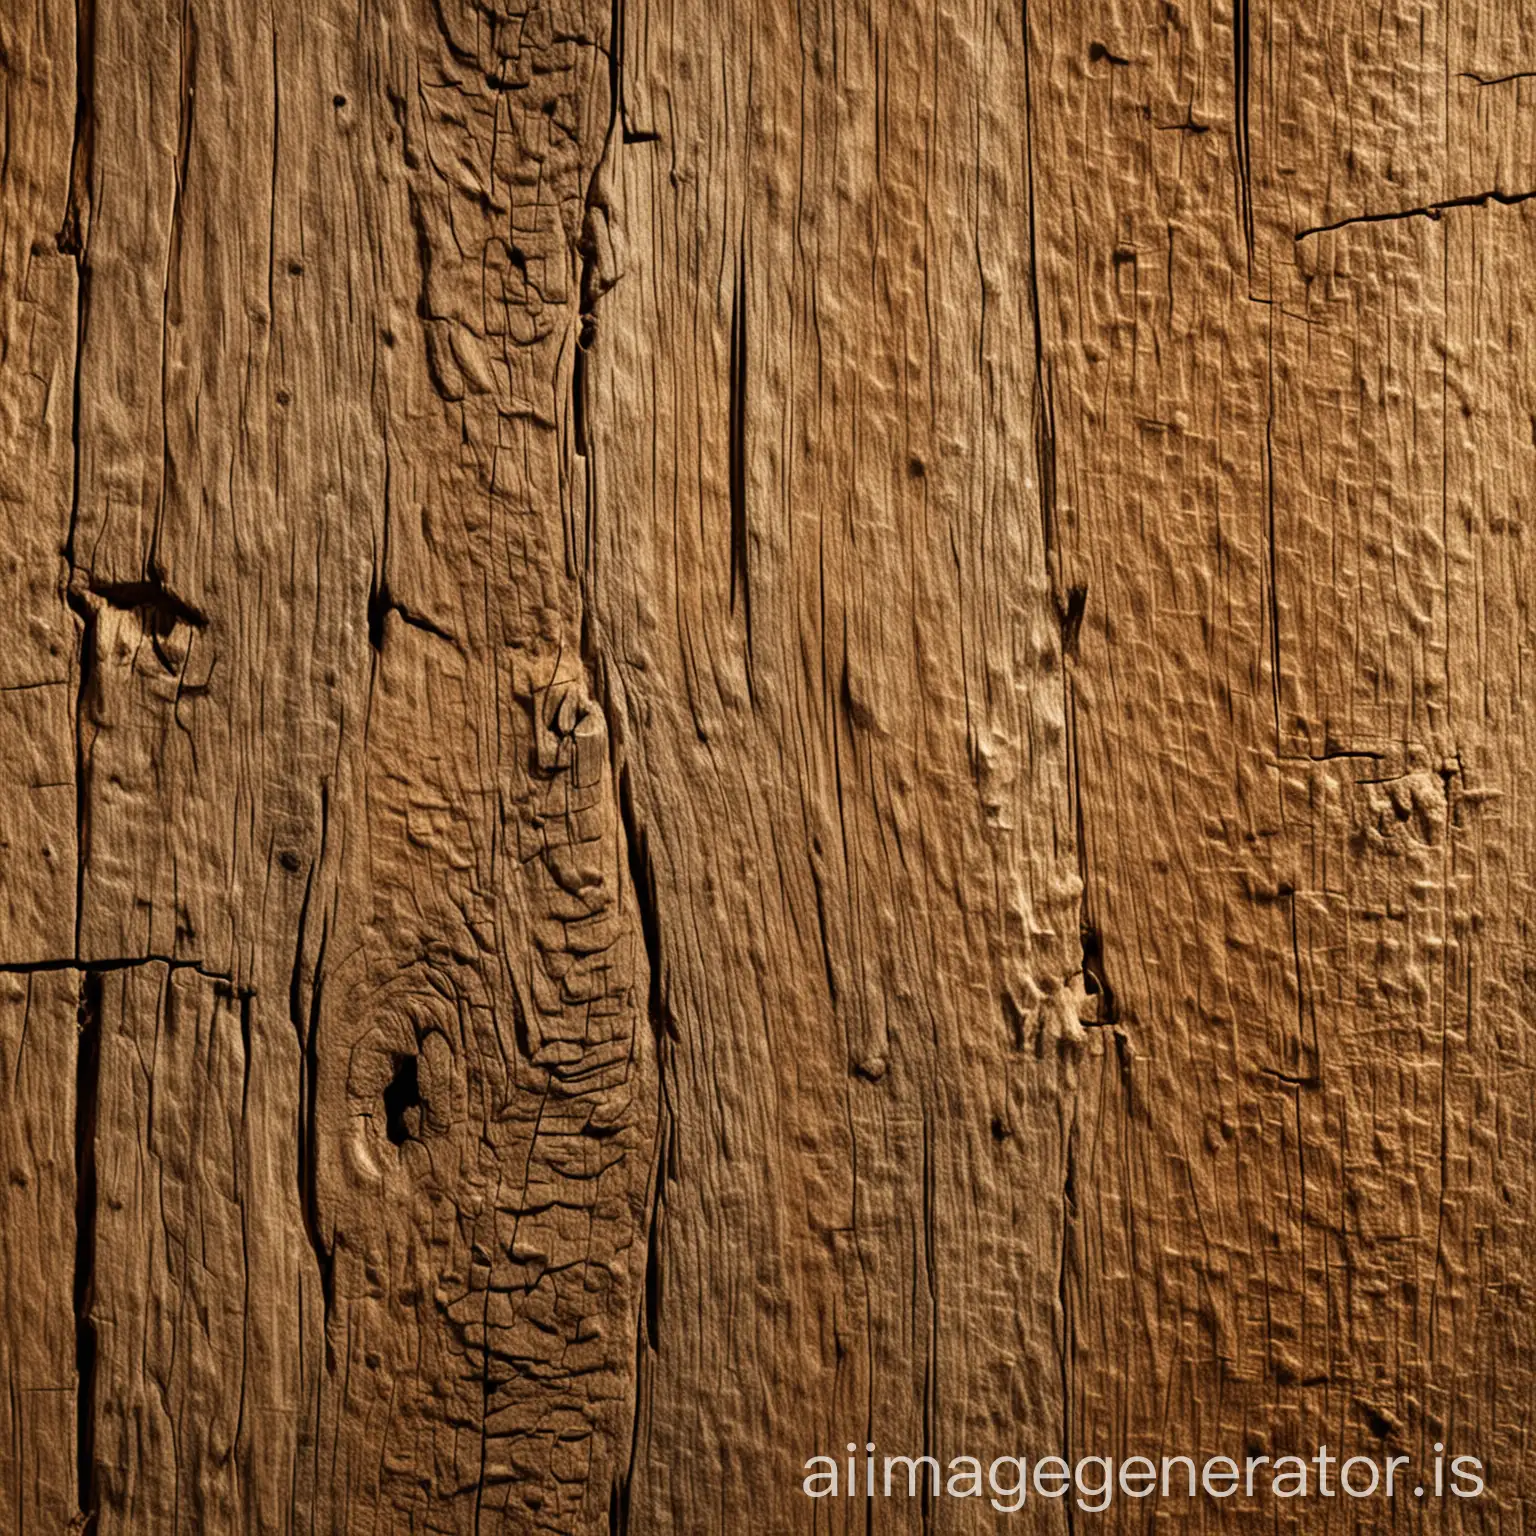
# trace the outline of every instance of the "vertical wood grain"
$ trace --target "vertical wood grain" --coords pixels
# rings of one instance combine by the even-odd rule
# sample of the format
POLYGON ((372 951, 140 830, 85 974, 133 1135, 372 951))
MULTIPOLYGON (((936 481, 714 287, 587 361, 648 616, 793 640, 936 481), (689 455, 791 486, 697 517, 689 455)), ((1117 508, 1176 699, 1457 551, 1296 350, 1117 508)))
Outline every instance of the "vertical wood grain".
MULTIPOLYGON (((19 1531, 585 1533, 994 1529, 987 1500, 807 1500, 805 1458, 871 1442, 890 1455, 1400 1454, 1451 1441, 1490 1464, 1489 1499, 1434 1511, 1447 1530, 1523 1529, 1532 1332, 1523 1307, 1531 1206, 1527 506, 1531 497, 1532 23, 1517 7, 1482 4, 814 0, 380 0, 42 0, 0 18, 0 777, 1 1526, 19 1531)), ((1342 1530, 1347 1509, 1160 1504, 1159 1525, 1342 1530)), ((1038 1500, 1020 1528, 1075 1531, 1075 1506, 1038 1500)), ((1372 1530, 1429 1528, 1403 1503, 1367 1511, 1372 1530)), ((1150 1507, 1120 1503, 1099 1524, 1142 1530, 1150 1507)))
POLYGON ((0 1520, 8 1531, 63 1530, 77 1509, 77 1388, 75 1319, 77 1166, 76 1135, 77 1015, 82 977, 70 970, 0 975, 0 1216, 5 1238, 0 1250, 0 1280, 6 1300, 0 1337, 0 1492, 0 1520))
MULTIPOLYGON (((593 540, 585 558, 657 923, 666 1122, 630 1505, 636 1529, 855 1529, 868 1515, 858 1504, 810 1511, 799 1488, 805 1457, 869 1441, 945 1457, 997 1430, 1057 1449, 1063 1437, 1058 1315, 1070 1083, 1097 1001, 1086 993, 1078 935, 1080 883, 1068 799, 1059 617, 1051 599, 1029 404, 1035 371, 1029 174, 1020 117, 1029 87, 1020 14, 988 7, 718 8, 626 6, 619 149, 607 190, 620 267, 594 308, 586 390, 593 540)), ((978 1529, 992 1511, 956 1509, 941 1518, 978 1529)), ((916 1504, 880 1512, 907 1529, 923 1518, 916 1504)))

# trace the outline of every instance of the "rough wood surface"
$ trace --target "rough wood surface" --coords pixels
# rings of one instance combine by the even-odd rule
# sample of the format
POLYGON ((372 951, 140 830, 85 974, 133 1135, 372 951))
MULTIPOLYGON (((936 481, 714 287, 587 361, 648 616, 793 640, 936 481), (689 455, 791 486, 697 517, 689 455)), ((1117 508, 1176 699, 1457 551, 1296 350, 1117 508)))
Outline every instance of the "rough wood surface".
POLYGON ((1217 0, 841 3, 836 0, 0 0, 0 1205, 0 1532, 676 1533, 1152 1529, 1525 1531, 1530 1521, 1533 905, 1536 823, 1525 688, 1536 429, 1529 291, 1536 264, 1536 17, 1498 0, 1352 6, 1217 0), (1486 1498, 1428 1506, 1046 1500, 807 1498, 806 1458, 872 1442, 898 1456, 1429 1455, 1446 1440, 1490 1468, 1486 1498))

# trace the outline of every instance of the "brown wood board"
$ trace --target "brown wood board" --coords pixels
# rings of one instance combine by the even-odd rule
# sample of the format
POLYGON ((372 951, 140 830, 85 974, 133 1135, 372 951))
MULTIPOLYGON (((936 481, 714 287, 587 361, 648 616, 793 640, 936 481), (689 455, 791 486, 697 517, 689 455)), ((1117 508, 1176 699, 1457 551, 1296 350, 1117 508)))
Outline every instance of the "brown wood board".
POLYGON ((1527 512, 1536 490, 1530 287, 1536 272, 1536 16, 1509 4, 839 0, 7 0, 0 18, 0 1144, 4 1158, 0 1532, 678 1533, 1030 1530, 1526 1531, 1530 1507, 1533 988, 1527 512), (1080 1499, 808 1494, 809 1459, 872 1445, 895 1457, 1146 1457, 1477 1456, 1482 1497, 1080 1499))

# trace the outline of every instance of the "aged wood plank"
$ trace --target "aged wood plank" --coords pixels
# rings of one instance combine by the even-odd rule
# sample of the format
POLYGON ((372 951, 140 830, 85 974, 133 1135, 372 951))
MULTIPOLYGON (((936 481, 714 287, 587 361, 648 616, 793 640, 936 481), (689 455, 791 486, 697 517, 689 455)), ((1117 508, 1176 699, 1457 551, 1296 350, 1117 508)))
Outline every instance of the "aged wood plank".
MULTIPOLYGON (((1059 1296, 1069 1085, 1084 1019, 1098 1016, 1080 973, 1077 858, 1068 806, 1059 619, 1049 591, 1028 404, 1035 364, 1022 108, 1028 87, 1020 14, 990 7, 699 7, 656 1, 625 6, 620 147, 606 183, 617 281, 595 304, 585 383, 591 542, 586 558, 657 936, 666 1136, 628 1510, 636 1530, 863 1528, 861 1502, 809 1509, 799 1488, 806 1457, 857 1442, 946 1456, 997 1436, 1062 1445, 1059 1296)), ((982 1529, 995 1514, 958 1505, 932 1517, 955 1529, 982 1529)), ((879 1511, 897 1529, 921 1528, 922 1499, 879 1511)), ((1037 1528, 1064 1528, 1066 1514, 1048 1505, 1037 1528)))
MULTIPOLYGON (((1039 149, 1043 291, 1058 297, 1058 328, 1046 337, 1066 582, 1087 590, 1072 684, 1088 901, 1121 1018, 1116 1063, 1080 1101, 1078 1207, 1071 1245, 1072 1416, 1076 1443, 1121 1455, 1218 1442, 1257 1454, 1412 1454, 1420 1467, 1448 1440, 1507 1469, 1500 1509, 1518 1509, 1521 1436, 1500 1406, 1523 1396, 1528 1339, 1497 1302, 1520 1271, 1523 1188, 1482 1152, 1502 1089, 1524 1070, 1523 1032, 1512 1018, 1501 1051, 1475 1050, 1486 954, 1517 943, 1525 918, 1486 910, 1508 856, 1485 806, 1518 778, 1518 747, 1478 718, 1509 669, 1480 612, 1482 583, 1508 581, 1501 541, 1479 546, 1467 500, 1505 507, 1507 465, 1530 437, 1503 405, 1479 455, 1452 460, 1447 426, 1472 413, 1455 324, 1508 341, 1508 323, 1471 255, 1525 240, 1523 211, 1479 194, 1500 182, 1483 108, 1445 128, 1456 55, 1437 7, 1413 8, 1367 33, 1307 7, 1157 15, 1151 6, 1106 19, 1032 7, 1053 90, 1039 149), (1484 1356, 1491 1329, 1503 1340, 1496 1383, 1484 1356), (1082 79, 1104 110, 1070 110, 1082 79)), ((1262 1501, 1224 1511, 1223 1523, 1311 1530, 1316 1513, 1262 1501)), ((1402 1501, 1372 1513, 1382 1530, 1418 1528, 1402 1501)), ((1525 1119, 1519 1111, 1496 1141, 1520 1165, 1525 1119)))
POLYGON ((356 230, 305 257, 307 278, 338 292, 342 265, 366 251, 373 266, 356 284, 371 333, 370 430, 384 458, 364 627, 350 639, 368 665, 363 707, 349 718, 329 804, 334 851, 316 886, 325 925, 313 1016, 316 1229, 328 1274, 327 1361, 318 1407, 316 1519, 333 1529, 602 1530, 631 1445, 635 1344, 656 1111, 647 968, 600 685, 592 667, 577 571, 583 497, 573 390, 592 264, 604 238, 591 192, 611 135, 608 5, 533 8, 527 15, 404 2, 389 9, 389 31, 366 36, 336 90, 338 114, 357 114, 351 171, 361 189, 356 230))
MULTIPOLYGON (((1426 1374, 1426 1405, 1462 1442, 1486 1448, 1494 1509, 1509 1523, 1528 1516, 1531 1423, 1523 1408, 1536 1368, 1536 1334, 1522 1299, 1528 1272, 1533 1195, 1529 1175, 1536 1135, 1532 1122, 1531 935, 1535 916, 1523 873, 1533 860, 1527 659, 1532 645, 1527 524, 1536 480, 1532 433, 1536 410, 1526 292, 1536 252, 1536 202, 1448 213, 1441 226, 1448 307, 1441 388, 1445 466, 1444 535, 1448 594, 1445 718, 1456 773, 1445 778, 1447 848, 1456 897, 1448 936, 1446 1027, 1439 1042, 1447 1108, 1441 1153, 1445 1176, 1438 1216, 1435 1353, 1426 1374)), ((1453 17, 1448 54, 1452 69, 1449 138, 1452 191, 1486 181, 1515 193, 1531 191, 1530 71, 1536 50, 1530 15, 1481 4, 1453 17)))
POLYGON ((271 19, 257 6, 132 5, 108 2, 91 11, 88 166, 80 211, 84 316, 79 384, 77 514, 70 541, 72 597, 83 622, 81 956, 88 960, 177 959, 229 976, 237 965, 238 853, 258 815, 256 786, 242 779, 241 718, 260 696, 243 669, 262 657, 251 641, 284 616, 278 591, 270 614, 238 597, 266 566, 267 538, 287 533, 273 522, 264 425, 272 408, 264 368, 270 324, 274 92, 271 19))
POLYGON ((77 1396, 75 1315, 77 1014, 81 976, 63 969, 32 973, 0 972, 0 1253, 0 1296, 4 1296, 0 1345, 0 1526, 9 1531, 64 1530, 77 1511, 77 1396))
POLYGON ((1242 48, 1229 8, 1130 6, 1102 16, 1066 4, 1031 5, 1032 113, 1042 325, 1041 444, 1059 541, 1058 590, 1082 615, 1067 683, 1085 886, 1083 920, 1115 1018, 1078 1096, 1067 1272, 1069 1444, 1075 1453, 1163 1456, 1191 1444, 1244 1448, 1250 1436, 1290 1436, 1290 1406, 1277 1387, 1265 1306, 1283 1307, 1296 1285, 1294 1211, 1284 1203, 1296 1162, 1289 1083, 1312 1070, 1311 1036, 1299 1015, 1276 725, 1266 458, 1270 325, 1262 243, 1251 244, 1251 131, 1235 78, 1242 48))
POLYGON ((89 1506, 101 1531, 285 1531, 295 1528, 289 1502, 297 1477, 306 1362, 296 1299, 309 1250, 292 1239, 293 1165, 275 1154, 276 1113, 298 1071, 298 1046, 283 1014, 190 967, 154 962, 89 976, 86 988, 87 1027, 94 1031, 94 1181, 88 1323, 93 1342, 89 1506))
POLYGON ((7 9, 0 17, 0 62, 4 87, 3 194, 0 198, 0 605, 11 620, 0 654, 0 964, 18 964, 61 959, 73 955, 76 893, 73 690, 75 627, 65 603, 66 568, 61 558, 70 524, 73 483, 73 398, 77 285, 68 229, 60 233, 69 184, 75 112, 73 7, 51 2, 7 9))

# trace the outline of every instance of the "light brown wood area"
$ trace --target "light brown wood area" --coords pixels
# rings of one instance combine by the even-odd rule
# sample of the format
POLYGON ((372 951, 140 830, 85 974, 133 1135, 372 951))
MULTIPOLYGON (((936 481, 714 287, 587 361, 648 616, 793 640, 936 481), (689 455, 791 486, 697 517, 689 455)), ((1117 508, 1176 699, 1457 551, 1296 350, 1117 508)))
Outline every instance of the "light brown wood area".
POLYGON ((1526 1532, 1536 1518, 1536 1033, 1536 10, 1499 0, 0 0, 0 1536, 1078 1532, 1526 1532), (906 1457, 1313 1457, 1478 1457, 1482 1497, 1063 1499, 882 1495, 808 1496, 807 1462, 855 1446, 906 1457))

